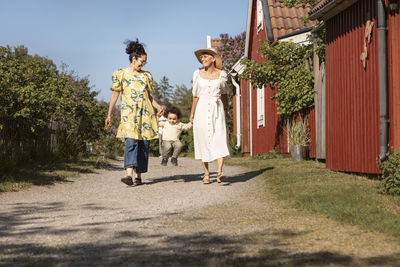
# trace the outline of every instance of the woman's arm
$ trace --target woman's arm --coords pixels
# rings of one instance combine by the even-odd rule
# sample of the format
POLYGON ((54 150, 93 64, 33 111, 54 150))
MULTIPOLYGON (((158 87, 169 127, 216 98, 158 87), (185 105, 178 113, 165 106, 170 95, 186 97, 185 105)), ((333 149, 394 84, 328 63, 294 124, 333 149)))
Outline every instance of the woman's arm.
POLYGON ((193 97, 191 112, 190 117, 190 122, 193 123, 194 117, 195 112, 199 98, 200 97, 193 97))
POLYGON ((120 93, 120 91, 113 91, 111 96, 110 99, 109 107, 107 117, 105 121, 105 127, 110 127, 111 125, 111 116, 115 105, 119 97, 120 93))
POLYGON ((162 106, 157 103, 151 95, 149 92, 149 98, 151 102, 152 106, 156 108, 158 112, 157 111, 157 116, 160 117, 161 117, 161 116, 164 112, 166 108, 165 106, 162 106))

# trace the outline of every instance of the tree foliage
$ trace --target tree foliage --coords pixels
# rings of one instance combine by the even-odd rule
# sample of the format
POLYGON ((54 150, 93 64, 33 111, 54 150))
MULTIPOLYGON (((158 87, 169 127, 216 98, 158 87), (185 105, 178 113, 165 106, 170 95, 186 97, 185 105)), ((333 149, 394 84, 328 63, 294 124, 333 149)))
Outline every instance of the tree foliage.
POLYGON ((221 45, 217 47, 217 53, 221 56, 223 65, 223 69, 229 71, 238 60, 244 55, 245 43, 246 33, 242 32, 234 37, 232 37, 228 34, 220 34, 221 45))
POLYGON ((50 154, 56 154, 63 157, 74 157, 85 151, 88 143, 98 140, 103 134, 103 128, 107 107, 96 100, 97 92, 92 91, 88 78, 80 78, 72 71, 67 71, 65 65, 60 72, 54 63, 49 59, 35 55, 29 55, 27 47, 21 46, 12 48, 8 47, 0 47, 0 134, 2 150, 8 153, 0 153, 3 162, 24 162, 41 158, 50 154), (51 145, 51 151, 49 151, 49 142, 53 134, 57 135, 57 146, 51 145), (12 135, 5 136, 12 131, 12 135))
POLYGON ((272 97, 276 104, 278 114, 285 116, 289 116, 307 107, 313 106, 314 102, 313 75, 310 69, 311 65, 310 56, 312 51, 312 47, 297 44, 290 42, 280 42, 275 45, 271 45, 268 41, 264 41, 258 50, 261 57, 265 59, 264 63, 246 59, 241 60, 247 67, 240 77, 251 81, 254 87, 261 87, 267 84, 276 92, 272 97))
POLYGON ((172 101, 172 104, 178 108, 179 108, 182 114, 182 117, 187 118, 188 118, 191 111, 192 101, 192 90, 188 89, 185 85, 176 85, 172 101))
POLYGON ((163 76, 159 82, 155 82, 155 83, 152 94, 153 98, 156 99, 159 104, 163 105, 168 106, 171 104, 174 92, 172 84, 171 86, 167 77, 163 76))
POLYGON ((284 3, 284 5, 288 7, 301 6, 304 8, 305 7, 308 5, 313 6, 319 1, 317 0, 285 0, 284 3))
POLYGON ((380 192, 382 193, 394 195, 400 195, 400 151, 393 148, 391 148, 386 155, 387 157, 385 161, 378 161, 378 167, 382 173, 381 178, 382 180, 379 186, 380 192))

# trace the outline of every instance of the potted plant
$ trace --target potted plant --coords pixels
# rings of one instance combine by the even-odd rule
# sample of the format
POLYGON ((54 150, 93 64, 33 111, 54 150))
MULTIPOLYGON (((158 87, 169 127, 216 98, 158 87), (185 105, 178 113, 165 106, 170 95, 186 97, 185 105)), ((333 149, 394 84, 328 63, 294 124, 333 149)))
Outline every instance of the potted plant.
POLYGON ((287 131, 288 137, 291 154, 294 161, 301 161, 308 158, 308 153, 310 140, 309 133, 307 118, 303 119, 301 115, 297 121, 293 120, 288 124, 287 131))

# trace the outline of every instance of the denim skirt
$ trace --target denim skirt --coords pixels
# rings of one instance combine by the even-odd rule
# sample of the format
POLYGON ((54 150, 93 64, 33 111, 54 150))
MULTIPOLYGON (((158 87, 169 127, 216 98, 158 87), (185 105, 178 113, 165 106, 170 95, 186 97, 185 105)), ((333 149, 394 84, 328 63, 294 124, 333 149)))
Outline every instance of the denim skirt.
POLYGON ((148 168, 148 161, 150 140, 138 140, 130 138, 126 138, 125 142, 124 159, 124 168, 133 167, 136 173, 143 173, 147 172, 148 168))

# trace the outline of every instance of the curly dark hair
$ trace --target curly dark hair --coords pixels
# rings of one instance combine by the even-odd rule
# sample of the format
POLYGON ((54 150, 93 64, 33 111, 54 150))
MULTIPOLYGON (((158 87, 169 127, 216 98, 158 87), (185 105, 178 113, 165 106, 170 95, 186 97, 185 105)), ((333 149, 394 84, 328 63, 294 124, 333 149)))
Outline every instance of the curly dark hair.
POLYGON ((165 113, 167 114, 167 117, 169 113, 175 114, 179 120, 180 116, 181 118, 181 113, 179 109, 176 107, 172 106, 172 107, 167 108, 165 113))
POLYGON ((134 57, 136 59, 142 56, 143 55, 147 55, 147 54, 144 48, 144 44, 140 43, 137 37, 135 41, 128 40, 123 43, 126 45, 126 49, 125 51, 129 56, 129 61, 132 62, 132 58, 134 57))

